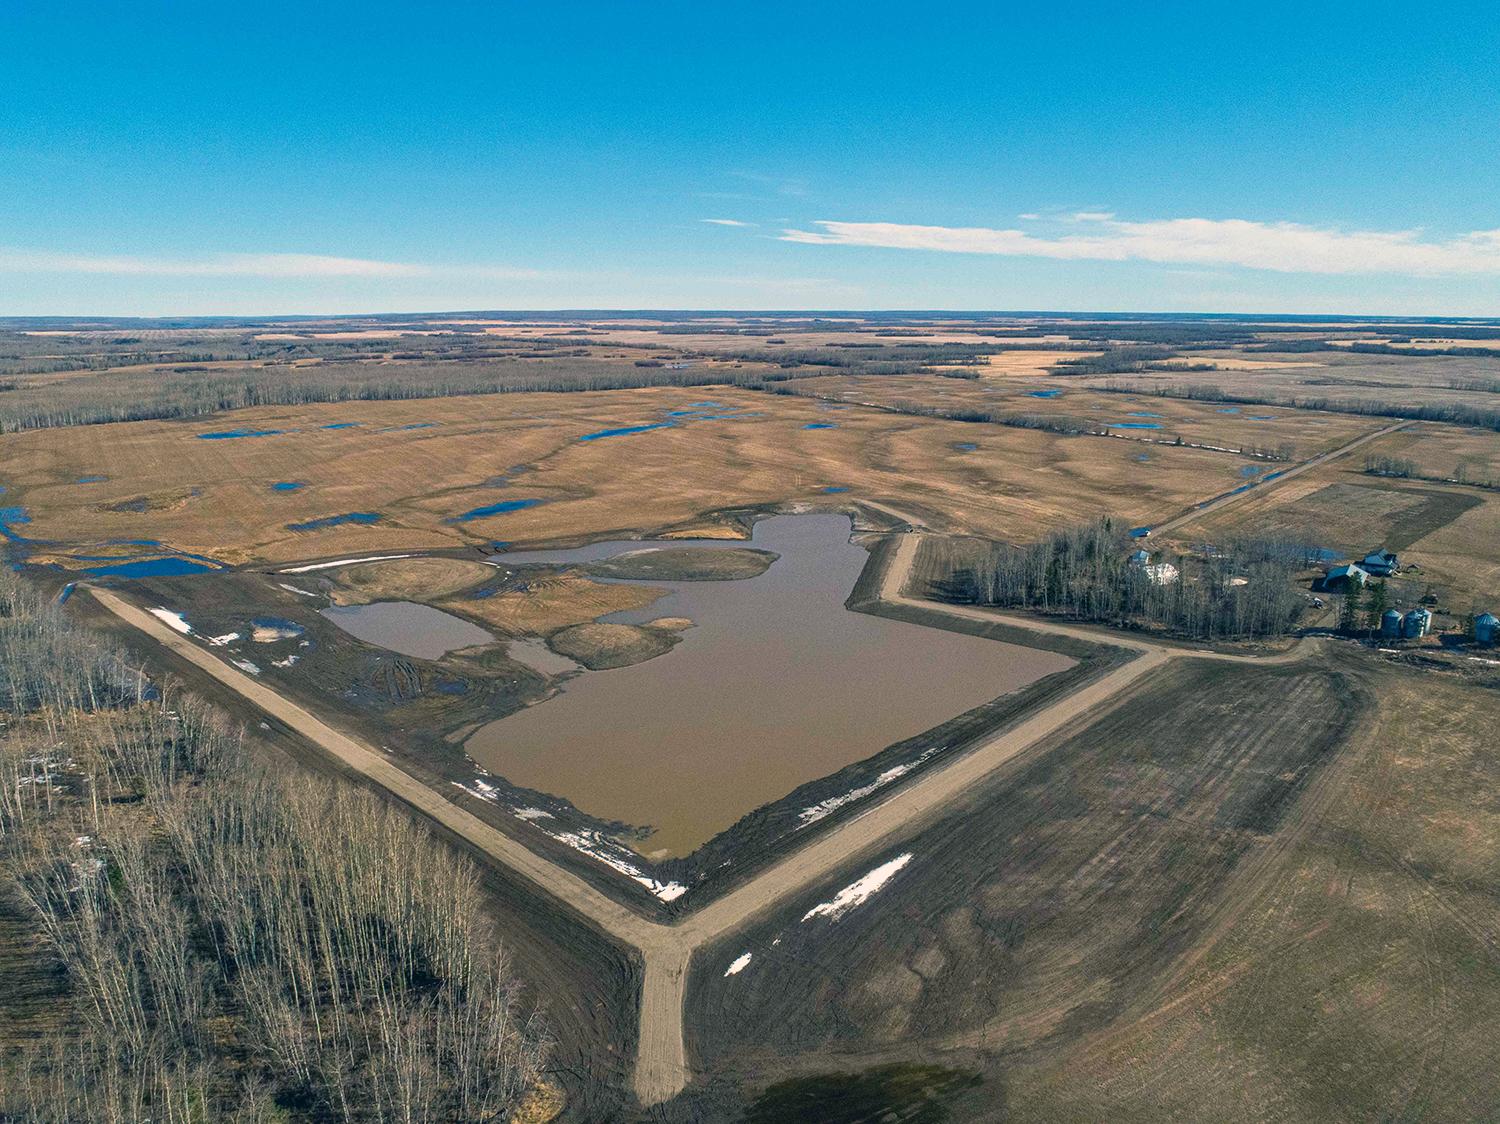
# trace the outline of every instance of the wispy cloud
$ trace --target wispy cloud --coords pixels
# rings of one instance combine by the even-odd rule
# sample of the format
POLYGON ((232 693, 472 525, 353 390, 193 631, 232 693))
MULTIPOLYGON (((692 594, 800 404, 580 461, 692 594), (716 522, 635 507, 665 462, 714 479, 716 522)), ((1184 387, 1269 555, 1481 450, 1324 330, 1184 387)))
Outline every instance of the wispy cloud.
POLYGON ((1286 222, 1184 218, 1138 222, 1122 221, 1101 212, 1070 215, 1070 219, 1090 229, 1047 237, 1015 229, 964 228, 886 223, 815 221, 816 230, 785 229, 780 240, 805 244, 859 246, 1083 261, 1141 261, 1171 264, 1233 266, 1289 273, 1330 274, 1402 274, 1426 276, 1500 274, 1500 229, 1473 232, 1446 239, 1425 239, 1420 231, 1351 231, 1286 222))
POLYGON ((97 255, 21 249, 0 249, 0 270, 9 272, 109 274, 173 276, 229 276, 286 278, 309 277, 403 277, 427 275, 428 267, 406 263, 297 253, 226 253, 176 258, 130 255, 97 255))
POLYGON ((801 197, 808 195, 808 186, 806 181, 800 178, 742 170, 736 170, 728 173, 733 177, 749 183, 780 196, 801 197))
POLYGON ((728 227, 751 227, 757 225, 753 223, 740 220, 724 218, 707 218, 699 220, 703 223, 728 227))
POLYGON ((541 276, 540 271, 492 265, 415 263, 297 253, 216 253, 181 257, 72 253, 43 250, 0 248, 0 273, 29 273, 182 277, 235 277, 292 280, 346 278, 380 279, 429 278, 460 276, 494 280, 527 279, 541 276))

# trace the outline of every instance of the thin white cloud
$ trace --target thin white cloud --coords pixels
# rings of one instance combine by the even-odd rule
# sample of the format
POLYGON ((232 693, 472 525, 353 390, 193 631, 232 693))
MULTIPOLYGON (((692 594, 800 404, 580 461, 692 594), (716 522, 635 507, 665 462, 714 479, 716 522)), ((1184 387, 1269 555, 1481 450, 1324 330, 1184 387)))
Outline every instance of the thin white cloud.
POLYGON ((266 277, 273 278, 322 277, 406 277, 427 275, 428 267, 403 263, 298 253, 227 253, 178 258, 129 255, 96 255, 20 249, 0 249, 0 271, 23 273, 61 273, 180 276, 266 277))
POLYGON ((785 229, 780 240, 805 244, 863 246, 973 254, 1038 257, 1063 260, 1138 261, 1172 264, 1230 266, 1289 273, 1328 274, 1401 274, 1425 276, 1500 274, 1500 229, 1477 231, 1442 240, 1424 239, 1420 231, 1351 231, 1286 222, 1184 218, 1131 223, 1084 212, 1072 218, 1091 227, 1087 232, 1042 238, 1017 229, 963 228, 886 223, 817 221, 818 230, 785 229))
POLYGON ((182 257, 67 253, 43 250, 0 248, 0 274, 61 274, 184 277, 228 277, 300 280, 343 278, 382 279, 435 278, 457 276, 491 280, 531 279, 542 276, 541 271, 489 265, 415 263, 297 253, 219 253, 182 257))
POLYGON ((1037 221, 1041 218, 1040 214, 1032 212, 1022 213, 1016 216, 1018 220, 1025 221, 1037 221))
POLYGON ((751 227, 757 225, 753 223, 734 219, 720 218, 707 218, 699 220, 703 223, 728 227, 751 227))
POLYGON ((1077 223, 1106 222, 1115 218, 1114 212, 1096 211, 1079 211, 1070 216, 1071 221, 1077 223))
POLYGON ((745 181, 783 196, 801 197, 809 194, 806 182, 799 178, 774 175, 741 170, 729 172, 731 176, 745 181))

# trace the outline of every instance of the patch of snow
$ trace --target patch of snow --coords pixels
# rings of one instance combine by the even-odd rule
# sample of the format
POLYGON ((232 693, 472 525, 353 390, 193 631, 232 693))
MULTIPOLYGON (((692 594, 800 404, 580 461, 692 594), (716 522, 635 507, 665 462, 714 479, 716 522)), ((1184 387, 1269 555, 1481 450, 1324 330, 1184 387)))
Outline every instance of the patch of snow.
MULTIPOLYGON (((674 901, 688 891, 688 886, 675 882, 663 882, 648 875, 633 861, 635 853, 598 832, 587 828, 570 831, 550 829, 537 821, 552 816, 540 808, 509 809, 517 817, 527 821, 553 839, 586 854, 638 883, 663 902, 674 901)), ((467 784, 455 781, 450 783, 478 799, 499 804, 500 789, 477 778, 467 784)))
POLYGON ((908 852, 888 861, 839 891, 832 900, 815 906, 802 917, 803 923, 815 917, 826 917, 835 922, 853 909, 862 904, 886 885, 889 880, 910 862, 914 855, 908 852))
POLYGON ((182 613, 169 610, 165 608, 151 608, 148 612, 176 631, 184 635, 191 635, 193 631, 182 613))
POLYGON ((931 757, 947 748, 947 746, 929 749, 911 762, 896 766, 881 773, 871 782, 841 795, 828 798, 800 811, 798 830, 818 821, 842 807, 862 799, 911 772, 931 757))
POLYGON ((407 558, 411 554, 396 554, 392 555, 350 558, 330 561, 282 569, 277 573, 286 574, 296 574, 305 573, 342 566, 355 564, 407 558))
POLYGON ((547 832, 551 837, 592 857, 640 884, 661 901, 672 902, 687 892, 688 886, 675 882, 662 882, 647 875, 628 857, 634 854, 596 831, 581 829, 575 832, 547 832))
POLYGON ((748 966, 752 959, 752 953, 747 951, 741 955, 732 962, 724 973, 724 977, 735 975, 742 971, 748 966))
POLYGON ((457 782, 450 783, 476 798, 492 802, 498 802, 499 793, 497 788, 482 781, 476 779, 468 784, 457 782))
POLYGON ((282 668, 289 668, 299 661, 300 657, 294 653, 284 659, 272 661, 272 666, 282 668))
POLYGON ((206 637, 207 641, 210 645, 217 646, 224 646, 235 640, 240 639, 240 634, 236 631, 216 637, 206 637))
POLYGON ((283 589, 305 597, 317 598, 317 594, 307 591, 286 583, 278 583, 278 586, 283 589))
POLYGON ((246 672, 257 676, 261 674, 261 669, 251 661, 247 660, 231 660, 230 662, 236 667, 246 672))

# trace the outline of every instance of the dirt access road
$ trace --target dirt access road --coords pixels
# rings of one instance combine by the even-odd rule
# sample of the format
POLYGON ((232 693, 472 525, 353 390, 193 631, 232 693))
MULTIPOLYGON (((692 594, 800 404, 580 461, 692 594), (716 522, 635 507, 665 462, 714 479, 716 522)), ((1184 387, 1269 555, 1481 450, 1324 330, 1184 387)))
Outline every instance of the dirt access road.
MULTIPOLYGON (((765 909, 837 872, 852 860, 898 840, 953 799, 1029 749, 1069 727, 1093 720, 1143 677, 1172 659, 1207 659, 1269 664, 1300 660, 1314 640, 1305 639, 1287 652, 1265 656, 1234 655, 1175 646, 976 607, 943 605, 908 596, 905 590, 921 541, 922 522, 883 504, 871 505, 907 524, 880 586, 880 599, 961 618, 1004 622, 1023 629, 1124 648, 1137 654, 1130 662, 944 764, 933 767, 847 821, 798 848, 736 890, 673 923, 663 924, 643 917, 469 813, 408 774, 376 750, 339 731, 113 593, 89 587, 89 592, 111 612, 190 662, 409 805, 443 825, 642 956, 644 971, 634 1089, 642 1105, 669 1101, 691 1078, 683 1034, 683 1002, 689 965, 695 950, 744 924, 765 909)), ((1276 484, 1396 429, 1399 425, 1378 430, 1286 472, 1276 484)), ((1224 497, 1162 526, 1163 531, 1261 490, 1224 497)))
MULTIPOLYGON (((993 771, 1069 723, 1091 715, 1169 657, 1170 650, 1131 642, 1139 657, 941 767, 931 769, 859 815, 791 853, 735 891, 671 925, 648 920, 454 804, 371 747, 339 731, 141 609, 105 589, 88 590, 106 608, 400 799, 459 835, 640 954, 644 967, 635 1091, 644 1106, 668 1100, 684 1088, 690 1077, 683 1034, 683 1002, 688 966, 695 949, 740 926, 776 902, 832 874, 852 858, 892 841, 930 812, 942 808, 993 771)), ((915 558, 919 536, 904 535, 881 590, 889 599, 932 607, 899 594, 915 558)))
POLYGON ((970 607, 938 605, 906 596, 904 587, 920 544, 920 534, 903 534, 881 586, 882 599, 972 619, 999 619, 1032 630, 1115 644, 1138 653, 1135 659, 940 767, 934 767, 858 815, 790 854, 733 892, 671 925, 648 920, 492 827, 400 769, 385 755, 336 729, 110 591, 90 588, 89 592, 111 612, 204 671, 333 756, 525 878, 610 935, 641 953, 644 969, 635 1091, 643 1105, 659 1104, 680 1092, 690 1078, 683 1035, 682 1012, 688 966, 696 949, 741 926, 768 907, 836 872, 852 859, 894 841, 1000 767, 1072 723, 1090 720, 1141 678, 1171 658, 1207 658, 1284 663, 1299 657, 1300 649, 1270 657, 1235 656, 1168 647, 1133 638, 1104 636, 1088 630, 970 607))
POLYGON ((1152 536, 1171 532, 1205 515, 1242 500, 1249 494, 1262 495, 1268 486, 1278 486, 1286 481, 1347 454, 1379 438, 1407 427, 1411 423, 1402 421, 1372 431, 1341 446, 1309 459, 1277 475, 1274 480, 1241 491, 1233 491, 1220 496, 1151 529, 1152 536))

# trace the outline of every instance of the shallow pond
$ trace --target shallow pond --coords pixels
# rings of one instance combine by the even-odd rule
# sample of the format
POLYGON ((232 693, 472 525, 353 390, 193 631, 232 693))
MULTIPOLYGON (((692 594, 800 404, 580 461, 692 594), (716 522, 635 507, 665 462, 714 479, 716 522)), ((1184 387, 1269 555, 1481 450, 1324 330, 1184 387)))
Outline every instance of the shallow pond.
MULTIPOLYGON (((560 795, 592 815, 656 829, 640 846, 646 855, 685 855, 747 813, 813 780, 1072 664, 1056 654, 846 611, 843 603, 869 556, 851 541, 848 516, 825 514, 770 518, 756 524, 753 545, 782 556, 763 576, 741 581, 635 583, 665 588, 668 594, 644 609, 609 615, 605 621, 637 624, 661 617, 690 617, 696 624, 672 652, 640 664, 566 680, 557 697, 481 727, 465 745, 476 762, 518 785, 560 795)), ((640 541, 595 544, 578 550, 501 555, 505 562, 584 562, 643 548, 640 541)))
POLYGON ((322 615, 359 640, 406 655, 423 659, 437 659, 451 651, 492 643, 495 638, 477 625, 432 607, 410 602, 378 602, 360 606, 334 606, 321 610, 322 615))

